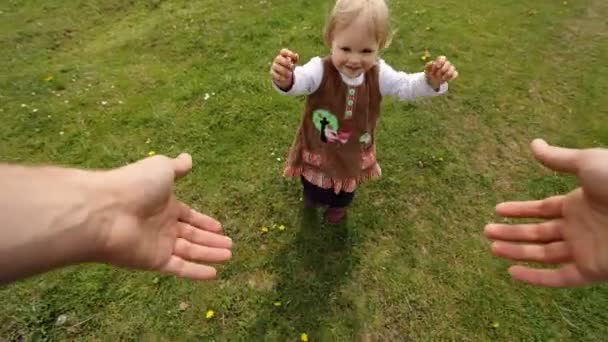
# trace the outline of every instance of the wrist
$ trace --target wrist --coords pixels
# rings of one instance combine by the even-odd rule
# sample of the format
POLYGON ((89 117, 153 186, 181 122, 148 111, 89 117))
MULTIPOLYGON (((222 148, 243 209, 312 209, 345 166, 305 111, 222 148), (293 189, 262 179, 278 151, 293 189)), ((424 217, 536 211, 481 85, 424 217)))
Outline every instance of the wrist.
MULTIPOLYGON (((42 226, 47 226, 47 241, 50 246, 49 251, 63 251, 57 254, 63 258, 55 260, 58 264, 74 264, 83 262, 96 261, 96 255, 99 249, 98 240, 101 232, 105 227, 112 216, 111 212, 112 204, 108 191, 103 190, 106 186, 100 176, 101 172, 76 169, 48 168, 45 172, 42 168, 42 175, 54 184, 48 186, 47 195, 41 198, 39 205, 42 218, 42 226)), ((57 256, 49 254, 49 260, 53 260, 57 256)))
POLYGON ((115 186, 117 179, 109 179, 113 177, 110 171, 91 171, 82 176, 88 178, 82 182, 82 191, 86 194, 87 212, 86 219, 81 223, 82 233, 82 240, 89 242, 89 249, 84 255, 85 261, 100 262, 105 262, 109 261, 108 248, 108 241, 112 227, 116 226, 116 222, 121 216, 121 209, 125 209, 121 202, 121 194, 115 186))

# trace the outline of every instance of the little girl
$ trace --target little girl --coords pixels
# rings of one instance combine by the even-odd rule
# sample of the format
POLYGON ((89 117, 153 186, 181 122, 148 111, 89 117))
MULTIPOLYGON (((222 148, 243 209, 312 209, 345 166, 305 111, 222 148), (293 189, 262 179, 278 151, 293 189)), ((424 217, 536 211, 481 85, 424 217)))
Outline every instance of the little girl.
POLYGON ((275 58, 271 68, 273 86, 281 95, 307 95, 303 118, 288 156, 284 172, 286 176, 300 178, 303 185, 303 196, 307 207, 327 206, 326 219, 331 224, 339 223, 346 215, 346 208, 351 204, 357 186, 367 180, 379 178, 382 173, 376 159, 376 126, 380 113, 380 105, 383 96, 392 95, 404 100, 411 100, 423 96, 435 96, 447 92, 447 81, 457 77, 458 72, 444 56, 426 65, 425 72, 410 74, 396 71, 378 57, 380 50, 388 45, 390 38, 389 15, 385 0, 337 0, 326 27, 324 37, 326 45, 332 50, 326 58, 315 57, 303 66, 294 67, 298 60, 297 54, 285 49, 275 58))

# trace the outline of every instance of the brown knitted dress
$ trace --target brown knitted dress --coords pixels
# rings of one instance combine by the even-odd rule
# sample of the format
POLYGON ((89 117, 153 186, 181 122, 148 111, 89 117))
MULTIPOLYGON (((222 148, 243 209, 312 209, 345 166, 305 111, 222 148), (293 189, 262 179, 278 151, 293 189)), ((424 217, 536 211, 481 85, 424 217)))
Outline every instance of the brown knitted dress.
POLYGON ((365 72, 364 81, 360 86, 352 87, 344 83, 338 71, 333 65, 330 58, 326 57, 323 61, 324 72, 322 81, 317 91, 307 97, 302 121, 290 150, 284 171, 285 175, 291 177, 303 177, 311 183, 321 188, 333 189, 336 194, 341 191, 353 192, 359 184, 367 180, 381 177, 381 170, 376 160, 375 135, 382 97, 379 88, 378 65, 365 72))

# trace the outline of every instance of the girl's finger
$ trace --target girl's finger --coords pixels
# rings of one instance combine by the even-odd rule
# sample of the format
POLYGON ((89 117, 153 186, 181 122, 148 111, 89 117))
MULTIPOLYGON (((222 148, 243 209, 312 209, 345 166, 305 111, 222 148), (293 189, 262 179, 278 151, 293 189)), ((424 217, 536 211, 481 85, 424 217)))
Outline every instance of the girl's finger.
POLYGON ((455 71, 452 67, 449 71, 444 74, 442 78, 444 82, 445 81, 448 81, 454 78, 455 71))
POLYGON ((448 59, 444 56, 441 56, 437 58, 434 63, 436 68, 437 69, 438 69, 442 68, 445 63, 447 60, 448 59))
POLYGON ((441 71, 442 75, 446 73, 452 68, 453 68, 452 64, 448 61, 446 61, 441 69, 441 71))
POLYGON ((273 80, 281 82, 286 80, 286 78, 282 76, 273 70, 271 72, 273 80))
POLYGON ((272 74, 273 79, 275 82, 276 83, 282 87, 286 87, 288 85, 282 83, 289 81, 291 78, 291 76, 284 76, 274 72, 273 70, 273 76, 272 74))
POLYGON ((297 53, 293 53, 293 55, 291 57, 291 61, 293 64, 297 64, 299 60, 299 55, 297 53))
POLYGON ((293 65, 290 59, 285 57, 279 56, 278 55, 275 59, 273 64, 278 64, 288 69, 291 69, 293 65))
POLYGON ((294 53, 288 49, 284 48, 280 50, 280 55, 286 58, 290 58, 294 53))
POLYGON ((289 79, 287 78, 291 77, 291 71, 280 65, 273 65, 273 67, 272 71, 273 71, 278 75, 286 79, 289 79))

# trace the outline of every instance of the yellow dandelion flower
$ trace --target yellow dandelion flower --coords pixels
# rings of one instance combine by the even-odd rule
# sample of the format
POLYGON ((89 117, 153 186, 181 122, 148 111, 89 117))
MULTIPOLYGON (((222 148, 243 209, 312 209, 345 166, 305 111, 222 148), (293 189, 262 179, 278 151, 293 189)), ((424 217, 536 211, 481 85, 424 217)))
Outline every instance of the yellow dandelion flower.
POLYGON ((426 61, 427 60, 432 56, 429 50, 427 50, 429 49, 425 50, 424 55, 420 57, 422 61, 426 61))
POLYGON ((215 312, 212 310, 208 310, 206 314, 206 318, 209 319, 213 318, 215 316, 215 312))
POLYGON ((308 341, 308 335, 306 333, 302 333, 301 336, 301 341, 306 342, 308 341))
POLYGON ((493 322, 492 324, 492 328, 496 329, 500 327, 500 324, 497 322, 493 322))
POLYGON ((283 304, 279 301, 275 301, 277 302, 274 302, 274 306, 277 307, 279 307, 283 304))
POLYGON ((55 77, 48 75, 50 76, 45 77, 44 80, 48 82, 49 81, 53 80, 54 78, 55 77))
POLYGON ((147 155, 152 156, 156 154, 156 152, 155 151, 151 151, 147 153, 149 154, 147 155))
POLYGON ((261 230, 262 234, 263 232, 264 234, 269 232, 269 229, 266 227, 262 227, 261 230))
POLYGON ((283 231, 287 228, 283 225, 280 225, 278 229, 281 231, 283 231))

